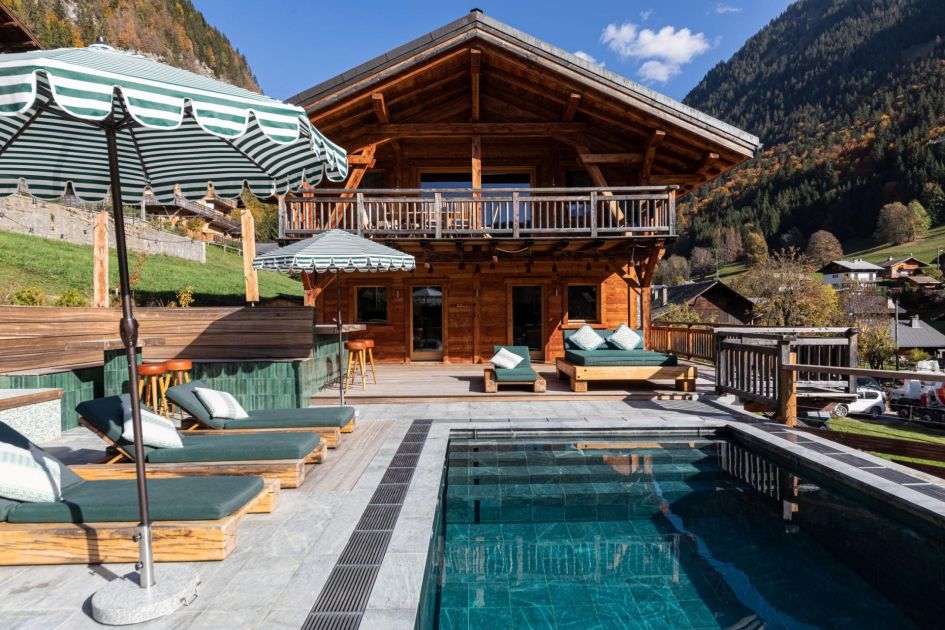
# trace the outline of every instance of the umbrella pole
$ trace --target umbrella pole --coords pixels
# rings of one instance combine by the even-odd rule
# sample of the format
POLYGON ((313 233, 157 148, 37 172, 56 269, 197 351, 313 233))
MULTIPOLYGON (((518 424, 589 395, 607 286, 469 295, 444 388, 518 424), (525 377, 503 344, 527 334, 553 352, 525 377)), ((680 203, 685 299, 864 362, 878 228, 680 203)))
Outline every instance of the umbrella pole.
POLYGON ((147 590, 154 585, 154 571, 151 541, 151 521, 149 516, 145 465, 145 455, 143 450, 140 405, 136 383, 138 324, 133 315, 129 276, 117 146, 117 132, 114 122, 110 121, 105 127, 110 175, 111 194, 115 226, 115 237, 122 306, 122 318, 120 324, 120 335, 125 347, 128 365, 129 389, 134 437, 134 447, 140 522, 139 527, 140 587, 147 590))
POLYGON ((341 273, 340 268, 336 273, 337 314, 336 322, 338 337, 338 354, 339 376, 339 392, 340 406, 344 407, 345 403, 344 391, 345 377, 343 366, 343 335, 342 312, 341 300, 342 296, 341 285, 341 273))

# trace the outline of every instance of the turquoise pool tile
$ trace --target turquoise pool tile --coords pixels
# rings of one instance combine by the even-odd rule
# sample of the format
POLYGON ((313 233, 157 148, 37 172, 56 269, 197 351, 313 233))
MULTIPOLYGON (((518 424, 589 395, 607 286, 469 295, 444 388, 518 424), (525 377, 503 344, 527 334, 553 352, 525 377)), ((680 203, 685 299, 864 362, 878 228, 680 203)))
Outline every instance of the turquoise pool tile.
POLYGON ((507 607, 503 608, 490 607, 488 608, 472 608, 468 610, 468 626, 470 630, 492 630, 502 628, 512 628, 512 616, 511 609, 507 607))
MULTIPOLYGON (((603 628, 607 629, 636 630, 646 630, 647 626, 640 616, 639 611, 635 608, 618 608, 606 607, 602 608, 598 606, 597 609, 599 619, 603 628)), ((667 625, 667 630, 671 627, 667 625)))
POLYGON ((510 605, 510 599, 509 586, 507 581, 489 579, 488 581, 467 583, 467 604, 470 609, 493 608, 499 608, 508 609, 510 605))
POLYGON ((584 606, 555 607, 554 614, 555 623, 558 630, 608 630, 599 617, 596 609, 591 605, 584 606))
POLYGON ((523 582, 510 581, 509 590, 510 604, 513 608, 517 607, 521 608, 536 607, 552 607, 552 601, 550 593, 544 580, 529 579, 523 582))
POLYGON ((556 611, 560 608, 569 608, 585 606, 593 606, 594 602, 589 589, 580 582, 576 581, 573 576, 548 576, 547 587, 552 604, 556 611))
POLYGON ((638 601, 638 608, 640 612, 640 616, 649 630, 664 630, 671 628, 682 630, 687 630, 693 627, 680 604, 670 597, 662 600, 638 601))
POLYGON ((556 630, 557 626, 553 617, 553 612, 550 607, 515 607, 514 604, 511 610, 511 615, 512 627, 516 630, 556 630))
POLYGON ((441 608, 439 618, 439 627, 443 630, 468 630, 469 626, 469 611, 464 607, 459 608, 441 608))

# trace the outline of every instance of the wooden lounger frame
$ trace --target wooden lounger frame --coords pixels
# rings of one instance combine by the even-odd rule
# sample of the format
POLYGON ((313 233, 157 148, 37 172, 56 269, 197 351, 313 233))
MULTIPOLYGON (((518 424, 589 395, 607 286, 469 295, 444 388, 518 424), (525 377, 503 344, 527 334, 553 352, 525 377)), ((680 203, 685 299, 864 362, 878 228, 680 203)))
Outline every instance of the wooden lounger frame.
POLYGON ((557 374, 559 378, 569 377, 571 392, 588 392, 588 381, 621 381, 675 379, 675 390, 686 392, 694 392, 696 387, 697 371, 696 366, 688 365, 666 366, 585 366, 575 365, 563 358, 556 358, 556 365, 557 374))
MULTIPOLYGON (((326 444, 320 441, 318 446, 303 459, 206 462, 146 463, 145 467, 148 474, 159 475, 163 473, 175 476, 213 476, 222 475, 257 476, 267 479, 278 479, 282 488, 297 488, 303 483, 306 475, 306 464, 323 463, 326 450, 326 444)), ((84 418, 79 418, 80 423, 101 438, 117 453, 110 457, 101 465, 116 468, 125 467, 132 471, 134 470, 132 454, 116 444, 106 435, 102 433, 84 418)))
POLYGON ((546 391, 546 381, 542 376, 538 375, 536 381, 497 381, 494 368, 485 368, 484 375, 484 389, 486 393, 497 393, 499 385, 506 385, 529 386, 533 387, 533 391, 537 393, 542 393, 546 391))
POLYGON ((182 430, 194 435, 211 435, 246 434, 268 432, 285 432, 300 431, 317 432, 328 448, 333 449, 339 446, 342 433, 350 433, 354 431, 355 425, 355 418, 341 428, 335 427, 308 427, 274 428, 218 429, 207 426, 196 417, 188 417, 181 421, 182 430))
MULTIPOLYGON (((0 524, 0 565, 75 564, 119 563, 137 562, 139 558, 139 544, 134 540, 139 531, 137 523, 4 523, 0 524)), ((157 521, 152 524, 152 546, 155 562, 224 560, 233 550, 237 542, 237 529, 239 522, 246 513, 258 510, 258 504, 269 500, 270 494, 268 486, 253 500, 236 512, 219 520, 189 521, 157 521)))

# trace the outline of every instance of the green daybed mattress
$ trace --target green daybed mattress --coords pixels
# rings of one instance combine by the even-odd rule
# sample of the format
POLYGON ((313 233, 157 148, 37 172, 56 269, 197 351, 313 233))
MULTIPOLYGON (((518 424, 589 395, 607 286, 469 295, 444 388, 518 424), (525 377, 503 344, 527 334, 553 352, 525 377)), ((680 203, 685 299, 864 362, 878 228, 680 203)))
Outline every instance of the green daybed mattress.
POLYGON ((248 411, 249 418, 242 420, 230 420, 211 417, 206 408, 196 396, 194 389, 198 387, 213 389, 197 379, 188 383, 170 387, 166 393, 167 399, 209 427, 217 429, 256 429, 341 428, 350 423, 355 417, 354 407, 328 407, 288 408, 248 411))
POLYGON ((496 382, 525 382, 534 383, 538 378, 538 374, 531 366, 529 349, 525 346, 517 346, 495 345, 493 349, 494 354, 503 348, 523 359, 515 368, 509 369, 493 366, 496 382))
MULTIPOLYGON (((51 502, 23 502, 0 497, 0 522, 23 523, 60 523, 135 522, 139 520, 136 480, 84 480, 51 455, 8 426, 0 422, 0 441, 31 450, 39 456, 44 456, 59 463, 63 499, 51 502)), ((148 480, 149 507, 152 520, 160 521, 218 520, 239 510, 263 491, 263 480, 258 477, 222 477, 188 477, 148 480)))
MULTIPOLYGON (((309 455, 320 443, 319 435, 314 432, 271 432, 251 434, 217 435, 189 435, 181 432, 182 448, 162 448, 144 447, 147 463, 170 463, 301 459, 309 455)), ((77 412, 98 430, 104 434, 117 445, 133 453, 133 443, 121 437, 125 411, 129 404, 129 397, 124 394, 80 403, 76 408, 77 412)))
POLYGON ((566 350, 564 358, 574 365, 589 366, 674 366, 678 364, 675 356, 650 351, 640 350, 595 349, 597 350, 566 350))

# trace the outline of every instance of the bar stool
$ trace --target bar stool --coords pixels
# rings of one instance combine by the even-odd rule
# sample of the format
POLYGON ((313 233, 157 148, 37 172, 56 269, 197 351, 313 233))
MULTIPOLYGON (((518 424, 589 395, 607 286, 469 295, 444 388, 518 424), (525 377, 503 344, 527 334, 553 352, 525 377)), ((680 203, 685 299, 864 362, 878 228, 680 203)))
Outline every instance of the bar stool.
POLYGON ((373 354, 373 350, 375 343, 373 339, 361 339, 361 341, 364 341, 366 345, 366 353, 372 374, 373 382, 375 384, 377 384, 376 374, 374 361, 373 354))
POLYGON ((165 396, 166 386, 165 375, 167 371, 163 363, 143 363, 137 366, 139 399, 153 410, 168 417, 167 403, 165 396))
MULTIPOLYGON (((163 362, 167 372, 164 378, 164 391, 171 387, 191 382, 190 381, 189 373, 192 368, 192 363, 190 360, 179 359, 171 360, 163 362)), ((170 407, 171 414, 176 410, 180 412, 181 419, 183 419, 183 409, 179 408, 171 402, 170 407)))
POLYGON ((367 347, 366 341, 361 340, 353 340, 346 342, 345 346, 348 351, 348 360, 345 378, 345 388, 346 392, 353 380, 354 376, 352 369, 355 365, 360 371, 362 383, 362 391, 366 386, 366 379, 365 358, 367 347))

